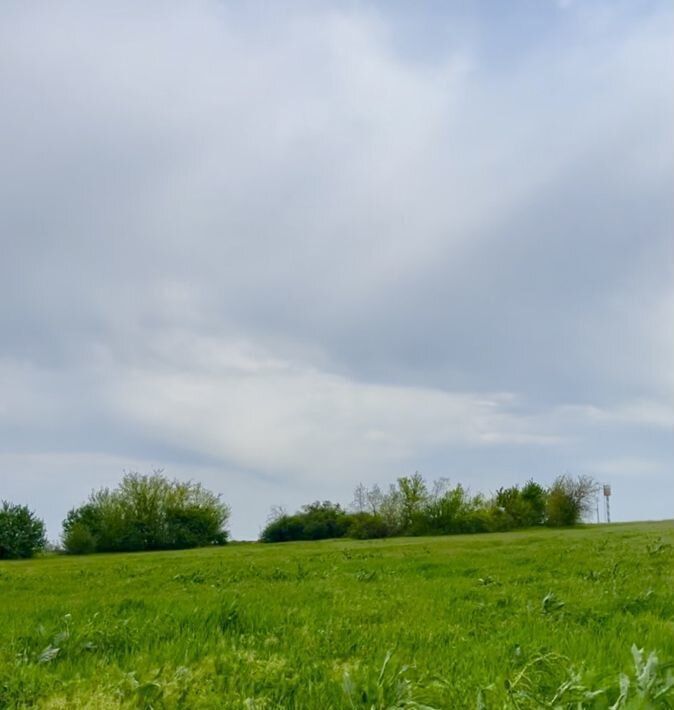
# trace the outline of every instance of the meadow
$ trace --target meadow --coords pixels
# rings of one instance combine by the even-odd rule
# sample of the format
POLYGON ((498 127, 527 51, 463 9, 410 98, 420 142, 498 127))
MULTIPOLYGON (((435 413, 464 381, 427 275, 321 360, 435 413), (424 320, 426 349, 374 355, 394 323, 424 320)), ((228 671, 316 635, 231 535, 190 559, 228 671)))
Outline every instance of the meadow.
POLYGON ((674 525, 673 521, 492 534, 360 541, 344 540, 269 545, 244 543, 191 551, 96 555, 75 557, 54 555, 0 564, 0 708, 58 708, 409 708, 672 707, 674 703, 674 525))

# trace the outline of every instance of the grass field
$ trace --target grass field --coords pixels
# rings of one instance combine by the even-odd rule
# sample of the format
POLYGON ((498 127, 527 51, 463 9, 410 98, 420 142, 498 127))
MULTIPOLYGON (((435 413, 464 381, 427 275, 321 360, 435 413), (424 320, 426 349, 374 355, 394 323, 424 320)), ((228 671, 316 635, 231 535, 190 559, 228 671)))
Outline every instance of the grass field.
POLYGON ((671 662, 674 658, 674 522, 664 522, 484 535, 368 541, 336 541, 274 545, 233 544, 223 548, 181 552, 102 555, 78 558, 56 556, 0 565, 0 707, 294 708, 411 707, 461 708, 544 707, 668 707, 674 704, 671 662))

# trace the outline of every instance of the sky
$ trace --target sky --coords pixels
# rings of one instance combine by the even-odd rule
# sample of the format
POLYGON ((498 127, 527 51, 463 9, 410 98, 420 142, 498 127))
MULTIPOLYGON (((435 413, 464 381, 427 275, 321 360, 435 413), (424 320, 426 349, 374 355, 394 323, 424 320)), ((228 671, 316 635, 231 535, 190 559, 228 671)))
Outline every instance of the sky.
POLYGON ((45 522, 54 541, 67 510, 83 502, 92 489, 115 485, 126 470, 146 473, 160 467, 170 477, 200 481, 232 506, 231 535, 254 540, 273 505, 293 509, 319 498, 349 503, 356 483, 385 484, 417 470, 430 480, 444 476, 483 493, 533 478, 547 484, 561 473, 588 474, 612 484, 614 520, 674 518, 674 213, 674 10, 669 0, 651 1, 297 2, 8 2, 0 8, 0 498, 29 505, 45 522))

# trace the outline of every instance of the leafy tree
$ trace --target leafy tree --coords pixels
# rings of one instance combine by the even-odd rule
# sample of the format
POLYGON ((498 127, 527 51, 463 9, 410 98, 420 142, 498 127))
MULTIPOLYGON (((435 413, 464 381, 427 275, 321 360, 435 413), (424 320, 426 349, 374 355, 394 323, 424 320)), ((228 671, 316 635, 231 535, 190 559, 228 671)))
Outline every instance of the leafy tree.
POLYGON ((346 536, 356 539, 368 539, 388 537, 389 531, 384 520, 380 515, 363 511, 355 513, 350 515, 346 536))
POLYGON ((568 475, 558 476, 548 491, 546 506, 546 523, 551 526, 568 526, 578 524, 588 514, 592 511, 594 498, 598 489, 598 485, 592 477, 585 475, 579 476, 575 479, 568 475))
POLYGON ((66 551, 71 553, 173 549, 224 544, 227 540, 226 524, 229 517, 229 509, 217 496, 203 488, 201 484, 167 479, 159 470, 150 475, 126 474, 116 490, 104 489, 92 493, 85 504, 69 512, 63 524, 63 541, 66 551))
POLYGON ((496 505, 502 515, 500 525, 501 529, 507 529, 529 527, 543 524, 545 517, 546 493, 544 488, 531 479, 521 490, 518 485, 507 488, 500 488, 497 492, 495 498, 496 505))
POLYGON ((500 488, 496 493, 495 499, 496 505, 500 510, 503 515, 502 527, 505 529, 510 529, 518 527, 522 527, 526 525, 527 513, 527 507, 521 496, 520 490, 518 486, 512 486, 508 488, 500 488))
POLYGON ((0 508, 0 559, 30 558, 38 551, 44 549, 46 543, 44 523, 26 506, 12 504, 7 501, 2 501, 0 508))
POLYGON ((390 484, 387 492, 381 494, 381 498, 378 509, 378 513, 384 521, 387 530, 390 531, 390 535, 396 535, 405 534, 405 521, 402 496, 398 486, 390 484))
POLYGON ((88 554, 96 551, 96 539, 90 528, 80 522, 74 522, 63 535, 63 544, 65 549, 71 554, 88 554))
POLYGON ((485 500, 480 496, 472 496, 459 484, 449 489, 446 485, 434 487, 441 493, 429 502, 424 511, 424 515, 427 525, 425 532, 429 534, 450 534, 474 532, 483 532, 492 528, 485 507, 485 500))
POLYGON ((329 501, 317 502, 303 506, 300 512, 293 515, 282 515, 269 522, 261 534, 260 539, 265 542, 280 542, 296 540, 313 540, 343 537, 346 533, 350 522, 349 516, 340 506, 329 501))
POLYGON ((428 491, 422 475, 418 472, 411 476, 399 477, 397 482, 400 495, 403 528, 409 532, 424 504, 428 499, 428 491))
POLYGON ((302 507, 305 529, 305 539, 322 539, 343 537, 348 527, 348 519, 346 514, 339 504, 334 504, 329 501, 318 502, 302 507))
POLYGON ((300 515, 292 515, 284 514, 268 522, 260 535, 261 542, 283 542, 304 540, 304 523, 300 515))
POLYGON ((573 501, 567 493, 563 485, 556 482, 551 487, 548 493, 546 507, 546 524, 553 527, 559 527, 572 525, 579 520, 579 512, 573 501))
POLYGON ((545 520, 546 500, 547 494, 544 488, 531 478, 524 486, 521 491, 521 498, 526 503, 527 509, 527 519, 524 525, 531 526, 535 526, 542 525, 545 520))

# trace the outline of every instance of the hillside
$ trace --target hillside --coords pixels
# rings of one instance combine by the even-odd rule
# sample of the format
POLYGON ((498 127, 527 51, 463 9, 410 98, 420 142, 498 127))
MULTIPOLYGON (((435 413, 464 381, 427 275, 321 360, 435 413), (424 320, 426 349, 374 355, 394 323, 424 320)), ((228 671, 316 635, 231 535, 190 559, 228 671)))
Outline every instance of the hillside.
POLYGON ((607 707, 618 700, 620 673, 632 680, 625 699, 638 704, 654 698, 655 707, 674 702, 663 665, 674 658, 674 522, 437 538, 403 538, 362 542, 336 541, 276 545, 232 544, 224 548, 179 552, 56 557, 0 563, 0 707, 219 707, 284 708, 417 707, 413 701, 437 707, 538 707, 556 696, 561 707, 579 699, 586 707, 607 707), (638 686, 632 646, 658 654, 638 686))

